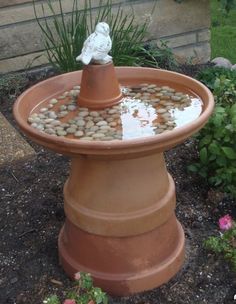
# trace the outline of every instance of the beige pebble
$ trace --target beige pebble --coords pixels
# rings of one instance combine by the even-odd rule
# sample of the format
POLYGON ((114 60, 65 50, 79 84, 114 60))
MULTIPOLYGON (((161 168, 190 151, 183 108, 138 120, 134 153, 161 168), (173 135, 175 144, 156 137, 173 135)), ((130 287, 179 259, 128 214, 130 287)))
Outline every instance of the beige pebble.
POLYGON ((112 114, 110 115, 117 113, 117 109, 110 109, 109 111, 108 109, 108 114, 112 114))
POLYGON ((51 128, 47 128, 43 131, 45 131, 45 133, 50 134, 54 134, 57 132, 53 129, 51 128))
POLYGON ((66 132, 69 134, 74 134, 76 132, 76 128, 70 127, 67 129, 66 128, 66 132))
POLYGON ((96 117, 93 119, 94 123, 96 123, 104 120, 103 119, 103 118, 99 116, 100 117, 96 117))
POLYGON ((58 130, 57 133, 59 136, 66 136, 67 134, 67 132, 63 130, 58 130))
POLYGON ((78 116, 83 117, 88 116, 89 112, 87 111, 82 111, 78 113, 78 116))
POLYGON ((93 125, 94 127, 94 122, 92 121, 88 121, 85 126, 86 129, 90 129, 93 125))
POLYGON ((100 126, 100 128, 101 130, 110 129, 110 126, 108 125, 104 125, 100 126))
POLYGON ((92 111, 88 114, 93 117, 98 117, 99 115, 100 114, 96 111, 92 111))
POLYGON ((40 111, 42 113, 44 113, 48 111, 48 108, 44 107, 45 108, 41 108, 40 111))
POLYGON ((181 99, 181 97, 174 95, 172 95, 171 98, 173 101, 180 101, 181 99))
POLYGON ((99 127, 94 125, 95 126, 93 126, 89 129, 92 131, 96 131, 100 128, 99 127))
POLYGON ((58 102, 58 100, 54 98, 50 100, 49 103, 53 105, 57 104, 58 102))
POLYGON ((157 87, 156 86, 155 84, 150 84, 149 86, 148 84, 148 89, 152 89, 157 87))
POLYGON ((86 125, 84 124, 86 124, 84 120, 77 120, 76 125, 82 127, 86 125))
POLYGON ((98 126, 106 126, 107 124, 107 122, 103 120, 98 122, 95 124, 98 126))
POLYGON ((58 120, 53 120, 51 123, 51 125, 56 126, 60 125, 62 123, 58 120))
POLYGON ((94 133, 92 137, 95 138, 101 138, 105 136, 103 133, 95 133, 95 135, 94 133))
POLYGON ((116 127, 117 125, 117 123, 113 121, 109 123, 109 126, 112 127, 116 127))
POLYGON ((68 105, 68 107, 67 107, 69 111, 74 111, 78 108, 74 105, 68 105))
POLYGON ((162 109, 158 109, 156 112, 159 114, 163 114, 163 113, 167 112, 166 109, 160 108, 162 109))
POLYGON ((87 131, 89 132, 86 132, 86 136, 90 136, 89 137, 93 135, 95 132, 91 131, 87 131))
POLYGON ((112 117, 109 117, 105 120, 109 123, 114 121, 114 118, 112 117))

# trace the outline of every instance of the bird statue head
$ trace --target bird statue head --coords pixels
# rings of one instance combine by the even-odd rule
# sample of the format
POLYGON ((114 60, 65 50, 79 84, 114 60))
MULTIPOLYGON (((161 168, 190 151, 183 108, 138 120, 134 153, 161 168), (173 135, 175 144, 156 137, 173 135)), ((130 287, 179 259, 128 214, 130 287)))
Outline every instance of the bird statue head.
POLYGON ((109 26, 108 24, 104 22, 101 22, 97 24, 95 30, 96 33, 98 33, 102 34, 106 36, 109 36, 109 32, 110 32, 109 26))

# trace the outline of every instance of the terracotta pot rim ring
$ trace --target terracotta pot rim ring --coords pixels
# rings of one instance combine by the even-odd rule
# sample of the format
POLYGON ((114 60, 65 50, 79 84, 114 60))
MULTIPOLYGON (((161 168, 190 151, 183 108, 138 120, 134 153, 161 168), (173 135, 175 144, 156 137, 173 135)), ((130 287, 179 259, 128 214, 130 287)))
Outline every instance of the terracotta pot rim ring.
MULTIPOLYGON (((175 142, 175 138, 183 137, 186 138, 200 129, 206 123, 214 108, 214 99, 210 90, 200 82, 188 76, 175 72, 160 69, 137 67, 115 67, 118 75, 118 81, 125 79, 127 81, 132 80, 129 75, 125 78, 125 74, 131 73, 137 75, 141 74, 140 79, 145 79, 147 74, 152 73, 152 79, 156 77, 156 81, 163 81, 162 79, 174 78, 178 80, 177 84, 190 83, 196 88, 195 94, 199 95, 203 94, 205 97, 203 98, 204 110, 198 118, 189 123, 168 132, 152 136, 149 136, 141 138, 121 140, 107 141, 82 141, 75 139, 62 138, 50 135, 36 130, 29 125, 26 119, 22 117, 20 109, 22 106, 23 101, 26 96, 34 90, 40 87, 43 87, 46 82, 54 82, 70 75, 72 77, 81 74, 81 71, 76 71, 56 76, 43 81, 33 86, 20 95, 14 105, 13 110, 14 116, 23 131, 37 142, 44 143, 45 146, 49 146, 53 143, 62 147, 66 150, 71 148, 79 151, 85 149, 87 152, 87 149, 108 150, 117 150, 130 148, 134 148, 141 145, 149 146, 150 145, 155 145, 165 146, 171 141, 175 142), (120 77, 121 74, 124 77, 120 77)), ((138 81, 138 78, 134 80, 138 81)))

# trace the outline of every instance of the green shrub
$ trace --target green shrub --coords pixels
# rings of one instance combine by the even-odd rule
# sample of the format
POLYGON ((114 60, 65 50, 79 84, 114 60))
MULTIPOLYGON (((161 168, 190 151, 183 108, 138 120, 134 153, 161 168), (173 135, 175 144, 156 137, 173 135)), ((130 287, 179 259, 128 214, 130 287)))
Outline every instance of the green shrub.
POLYGON ((199 153, 199 161, 193 164, 188 167, 192 172, 196 172, 205 178, 206 178, 210 185, 220 187, 223 191, 231 193, 236 198, 236 140, 236 103, 232 106, 223 107, 221 106, 216 106, 214 113, 207 124, 197 136, 199 153))
POLYGON ((90 33, 94 31, 96 24, 101 21, 107 22, 110 27, 111 35, 113 42, 111 53, 115 65, 148 65, 157 66, 157 62, 151 52, 143 48, 143 41, 147 31, 148 19, 139 24, 135 23, 135 16, 133 12, 126 14, 120 4, 114 13, 112 9, 112 0, 100 0, 98 6, 96 18, 93 18, 92 0, 85 1, 85 7, 81 10, 79 7, 79 0, 74 0, 73 7, 71 15, 64 14, 62 6, 62 0, 58 0, 60 9, 59 14, 55 11, 51 0, 47 0, 41 7, 43 17, 40 19, 34 1, 34 8, 36 19, 42 31, 45 47, 49 61, 56 68, 63 72, 67 72, 80 69, 82 67, 81 63, 76 62, 75 58, 80 54, 84 42, 90 33), (45 5, 48 7, 52 17, 48 19, 45 13, 45 5))
POLYGON ((214 113, 205 127, 197 135, 199 154, 199 161, 187 167, 190 171, 195 172, 207 179, 210 185, 220 187, 222 191, 230 193, 234 197, 236 197, 236 142, 235 140, 236 136, 236 105, 224 107, 220 106, 216 106, 214 113))
MULTIPOLYGON (((234 70, 230 70, 225 68, 217 67, 211 67, 206 69, 205 69, 198 73, 197 78, 199 80, 202 82, 212 90, 214 91, 216 88, 216 80, 218 83, 221 78, 222 80, 223 81, 225 79, 230 82, 231 85, 234 85, 234 89, 236 85, 236 71, 234 70)), ((222 90, 224 90, 224 87, 222 86, 222 90)), ((222 85, 223 83, 223 82, 221 82, 222 85)))
POLYGON ((206 179, 211 186, 219 187, 222 191, 230 193, 234 197, 236 197, 236 89, 235 74, 228 71, 213 68, 202 73, 200 79, 204 79, 204 81, 213 91, 215 97, 216 105, 214 112, 206 126, 200 131, 196 137, 198 141, 199 161, 189 166, 189 170, 197 173, 206 179))

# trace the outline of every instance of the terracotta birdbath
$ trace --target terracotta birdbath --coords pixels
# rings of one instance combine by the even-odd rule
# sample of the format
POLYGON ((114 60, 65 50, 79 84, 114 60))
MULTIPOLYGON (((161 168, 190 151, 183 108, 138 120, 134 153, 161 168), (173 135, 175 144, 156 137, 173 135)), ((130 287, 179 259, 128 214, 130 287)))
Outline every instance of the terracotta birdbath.
POLYGON ((85 42, 81 54, 76 58, 85 64, 84 70, 61 75, 42 82, 29 89, 19 97, 14 106, 14 115, 23 132, 35 142, 53 151, 67 155, 71 158, 70 174, 64 186, 64 206, 66 221, 59 235, 58 245, 60 262, 67 274, 73 279, 76 272, 81 271, 90 273, 99 287, 113 295, 127 295, 157 287, 171 279, 181 267, 184 261, 184 232, 175 215, 175 183, 166 168, 163 152, 177 145, 203 127, 213 110, 214 103, 212 94, 206 87, 196 80, 180 74, 163 70, 147 68, 124 67, 114 68, 111 56, 107 55, 111 48, 111 40, 109 36, 109 26, 103 22, 97 25, 95 31, 85 42))
POLYGON ((14 106, 14 114, 17 121, 24 133, 35 142, 53 151, 67 155, 71 158, 71 164, 70 175, 64 186, 64 206, 66 217, 66 221, 60 233, 58 242, 60 262, 68 275, 72 278, 76 272, 81 271, 90 272, 96 284, 108 292, 115 295, 127 295, 157 287, 171 279, 181 267, 184 261, 184 232, 175 215, 175 185, 171 176, 167 171, 164 158, 162 153, 180 143, 203 127, 212 112, 214 103, 212 95, 207 88, 196 80, 180 74, 163 70, 145 68, 125 67, 113 68, 112 62, 104 65, 87 65, 84 72, 78 71, 57 76, 42 82, 29 89, 19 97, 14 106), (202 110, 200 116, 191 122, 164 133, 133 139, 120 139, 108 141, 94 141, 82 140, 68 136, 63 137, 47 134, 31 126, 27 121, 31 114, 44 106, 50 100, 80 84, 83 77, 79 98, 89 107, 102 108, 112 104, 117 104, 122 96, 118 84, 125 86, 136 86, 143 83, 161 84, 198 97, 202 102, 202 110), (99 101, 99 105, 94 105, 94 99, 99 101), (107 81, 105 88, 104 84, 103 79, 107 81), (98 89, 102 84, 103 90, 98 89))

